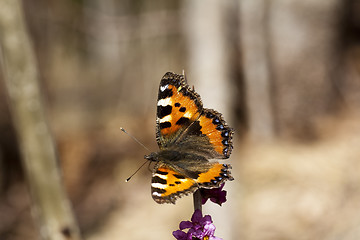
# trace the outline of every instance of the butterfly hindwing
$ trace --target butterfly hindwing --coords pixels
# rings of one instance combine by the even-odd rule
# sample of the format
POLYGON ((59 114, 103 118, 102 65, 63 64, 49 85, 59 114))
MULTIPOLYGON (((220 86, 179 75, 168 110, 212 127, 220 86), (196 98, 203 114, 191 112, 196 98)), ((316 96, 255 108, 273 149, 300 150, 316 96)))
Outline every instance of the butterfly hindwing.
POLYGON ((155 169, 152 176, 152 182, 151 186, 152 196, 154 200, 158 203, 175 203, 176 199, 184 195, 188 195, 190 193, 194 192, 197 187, 195 180, 188 177, 169 167, 168 165, 159 163, 159 164, 155 169))
POLYGON ((187 174, 181 173, 181 171, 174 170, 171 166, 165 163, 158 163, 153 173, 152 178, 152 182, 151 186, 152 194, 153 199, 158 203, 174 203, 179 198, 185 195, 195 192, 199 187, 206 188, 214 188, 218 187, 226 180, 230 180, 234 179, 230 176, 230 171, 231 167, 229 164, 211 163, 207 163, 207 170, 203 172, 196 172, 194 177, 189 177, 187 174))

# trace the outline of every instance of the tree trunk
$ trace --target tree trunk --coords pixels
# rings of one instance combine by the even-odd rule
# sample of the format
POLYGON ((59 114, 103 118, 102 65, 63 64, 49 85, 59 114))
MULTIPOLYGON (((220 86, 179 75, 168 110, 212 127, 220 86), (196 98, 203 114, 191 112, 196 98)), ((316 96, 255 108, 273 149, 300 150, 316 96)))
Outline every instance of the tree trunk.
POLYGON ((72 214, 71 208, 63 187, 57 163, 54 145, 48 127, 41 100, 41 96, 36 61, 24 21, 24 17, 20 0, 1 0, 0 15, 0 41, 2 49, 1 60, 4 76, 7 91, 13 120, 16 128, 22 154, 22 160, 24 171, 26 175, 32 199, 32 204, 31 209, 39 228, 39 232, 41 239, 58 240, 80 239, 79 231, 72 214))
POLYGON ((316 127, 319 120, 330 112, 336 97, 334 93, 334 87, 331 80, 331 68, 333 68, 334 62, 338 56, 334 54, 336 45, 337 29, 339 18, 339 0, 320 1, 316 0, 302 1, 291 0, 293 1, 276 0, 271 2, 269 6, 270 16, 269 21, 270 43, 273 78, 276 91, 274 95, 274 100, 276 108, 277 122, 277 126, 281 136, 308 139, 317 138, 316 127))
POLYGON ((240 2, 240 27, 241 47, 243 55, 243 65, 245 88, 249 128, 249 135, 251 139, 256 140, 260 139, 265 140, 269 140, 275 137, 273 104, 271 69, 269 54, 269 31, 267 23, 269 15, 268 1, 260 0, 244 0, 240 2))
POLYGON ((244 65, 244 72, 250 131, 250 136, 257 139, 265 139, 277 136, 298 139, 309 139, 317 137, 316 128, 319 120, 333 110, 336 97, 331 77, 335 59, 339 57, 335 54, 339 9, 339 0, 324 1, 312 0, 307 1, 285 0, 268 1, 264 0, 242 0, 240 4, 240 29, 244 65))

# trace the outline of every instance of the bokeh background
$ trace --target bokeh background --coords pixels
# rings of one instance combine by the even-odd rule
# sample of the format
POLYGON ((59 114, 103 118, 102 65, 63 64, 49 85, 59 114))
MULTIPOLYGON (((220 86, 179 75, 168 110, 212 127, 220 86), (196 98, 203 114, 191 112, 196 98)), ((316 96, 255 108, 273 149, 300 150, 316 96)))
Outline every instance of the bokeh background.
MULTIPOLYGON (((222 112, 229 125, 235 129, 233 154, 228 162, 232 164, 235 181, 226 184, 228 200, 223 207, 205 205, 204 214, 211 214, 217 229, 215 235, 227 239, 259 240, 264 239, 342 239, 351 240, 360 239, 360 4, 358 0, 277 0, 175 1, 155 0, 151 1, 109 0, 25 0, 23 4, 26 22, 35 52, 46 113, 56 146, 64 183, 83 237, 90 240, 111 239, 172 239, 171 232, 177 229, 180 221, 190 219, 192 212, 192 197, 187 197, 179 200, 176 205, 158 205, 151 199, 150 190, 151 172, 144 168, 127 183, 123 181, 143 163, 143 155, 149 153, 118 129, 123 127, 153 151, 157 150, 155 139, 155 117, 157 92, 160 79, 168 71, 179 73, 185 70, 188 81, 202 97, 204 106, 222 112)), ((1 74, 0 77, 0 240, 38 239, 38 229, 32 218, 30 208, 31 202, 21 164, 21 156, 1 74)))

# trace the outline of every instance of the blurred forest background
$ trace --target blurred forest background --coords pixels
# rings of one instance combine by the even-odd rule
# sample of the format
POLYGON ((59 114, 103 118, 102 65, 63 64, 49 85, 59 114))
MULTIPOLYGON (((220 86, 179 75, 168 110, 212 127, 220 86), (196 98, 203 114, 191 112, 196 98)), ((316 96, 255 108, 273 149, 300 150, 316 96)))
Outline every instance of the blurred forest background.
MULTIPOLYGON (((180 221, 190 219, 192 212, 192 197, 187 197, 179 200, 175 206, 155 204, 150 195, 150 173, 145 167, 128 183, 123 182, 143 161, 143 155, 148 153, 118 129, 123 127, 152 150, 157 150, 155 139, 155 116, 158 85, 161 78, 168 71, 179 73, 185 70, 188 82, 201 95, 205 107, 215 109, 223 113, 229 125, 235 128, 234 151, 228 162, 232 164, 235 181, 227 184, 228 200, 223 207, 209 207, 203 210, 205 214, 211 214, 217 229, 215 235, 227 239, 259 240, 264 239, 360 239, 360 2, 356 0, 277 0, 175 1, 155 0, 151 1, 109 0, 25 0, 23 6, 26 23, 35 53, 46 114, 56 147, 63 180, 82 234, 85 239, 172 239, 171 232, 177 229, 180 221)), ((21 163, 21 153, 2 75, 0 77, 0 240, 38 239, 39 233, 30 211, 31 201, 21 163)))

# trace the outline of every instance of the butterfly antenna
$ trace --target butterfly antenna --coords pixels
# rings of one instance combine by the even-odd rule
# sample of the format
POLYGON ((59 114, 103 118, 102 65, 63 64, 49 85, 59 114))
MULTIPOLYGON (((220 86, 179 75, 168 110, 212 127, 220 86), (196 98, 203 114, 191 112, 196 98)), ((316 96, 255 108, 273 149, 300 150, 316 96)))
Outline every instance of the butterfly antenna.
POLYGON ((131 173, 131 176, 126 179, 125 182, 131 181, 130 180, 144 165, 149 161, 147 159, 132 175, 131 173))
POLYGON ((121 132, 122 131, 129 136, 140 145, 145 149, 150 152, 151 152, 148 148, 133 136, 127 132, 124 128, 120 127, 121 132))

